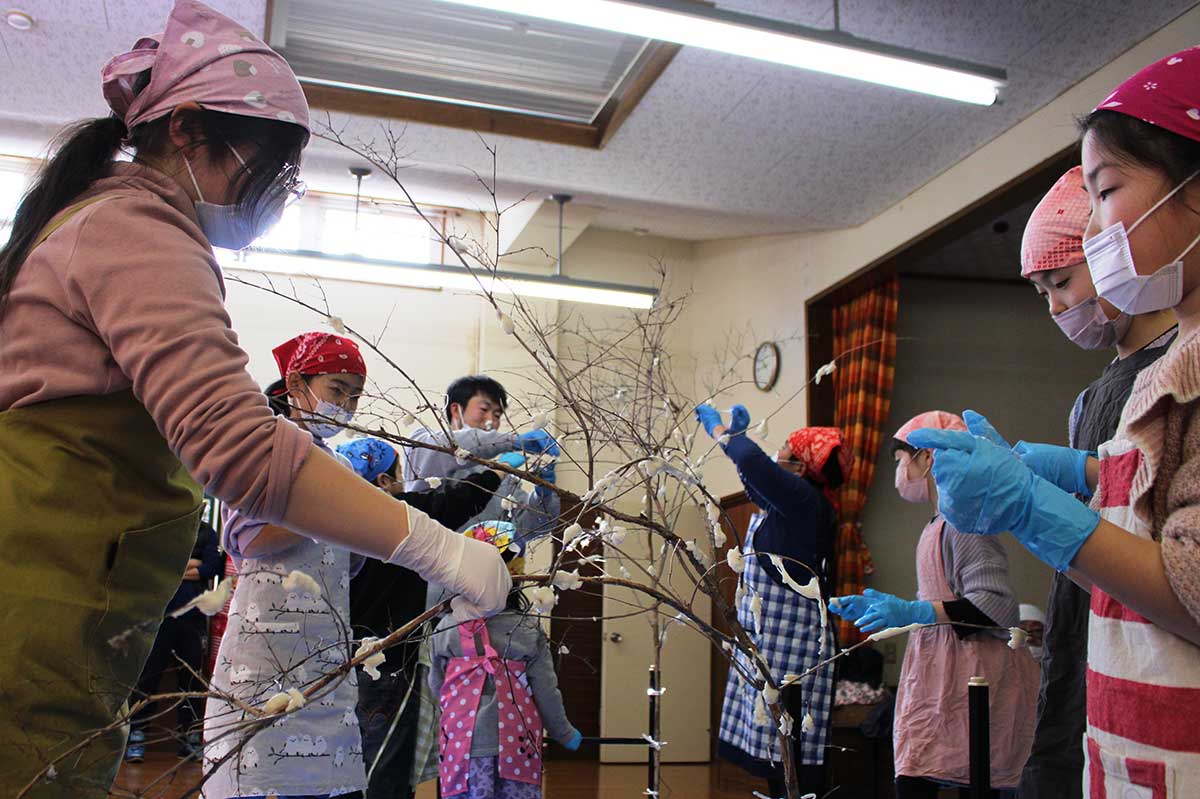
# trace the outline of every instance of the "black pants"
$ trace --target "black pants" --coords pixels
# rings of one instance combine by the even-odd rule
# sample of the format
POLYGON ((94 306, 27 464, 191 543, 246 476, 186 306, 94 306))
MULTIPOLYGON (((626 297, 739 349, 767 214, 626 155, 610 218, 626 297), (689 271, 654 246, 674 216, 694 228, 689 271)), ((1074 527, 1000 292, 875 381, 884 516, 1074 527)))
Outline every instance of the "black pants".
MULTIPOLYGON (((785 709, 794 720, 795 730, 793 741, 793 757, 796 765, 797 779, 801 796, 812 793, 821 798, 825 792, 825 764, 807 765, 801 763, 802 753, 802 745, 799 730, 800 723, 806 712, 803 702, 802 688, 798 685, 783 688, 781 697, 785 709)), ((775 775, 767 778, 768 790, 772 797, 786 797, 786 789, 782 766, 780 764, 775 775)))
POLYGON ((366 794, 367 799, 404 799, 412 795, 411 781, 414 762, 420 700, 420 685, 413 685, 415 676, 402 671, 395 674, 383 674, 379 680, 371 680, 363 674, 359 676, 359 696, 356 710, 361 734, 365 769, 371 773, 366 794), (408 702, 403 704, 407 693, 408 702))
MULTIPOLYGON (((895 782, 897 799, 937 799, 940 788, 937 782, 926 778, 903 776, 897 776, 895 782)), ((1015 795, 1013 790, 993 789, 990 794, 995 799, 1006 799, 1015 795)), ((959 787, 958 792, 959 799, 970 799, 970 789, 959 787)))
MULTIPOLYGON (((204 642, 207 636, 207 617, 194 610, 179 618, 166 618, 161 625, 149 656, 135 690, 130 699, 131 704, 155 693, 164 673, 173 669, 177 673, 179 690, 183 692, 203 692, 203 683, 193 675, 202 671, 204 642)), ((182 701, 178 709, 178 731, 200 733, 203 719, 203 698, 193 698, 182 701)), ((132 717, 133 728, 145 730, 151 724, 165 734, 174 733, 167 719, 160 717, 152 719, 157 711, 156 703, 150 703, 132 717)))

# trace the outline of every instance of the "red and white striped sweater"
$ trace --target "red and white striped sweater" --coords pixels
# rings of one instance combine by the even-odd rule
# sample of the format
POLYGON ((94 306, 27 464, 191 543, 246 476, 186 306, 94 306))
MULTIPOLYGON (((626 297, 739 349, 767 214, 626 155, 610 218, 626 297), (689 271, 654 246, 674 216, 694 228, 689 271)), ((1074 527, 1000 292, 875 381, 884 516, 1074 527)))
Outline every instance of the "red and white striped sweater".
MULTIPOLYGON (((1092 592, 1089 637, 1085 795, 1091 799, 1168 799, 1200 795, 1200 648, 1158 627, 1095 587, 1092 592)), ((1104 518, 1136 534, 1161 541, 1164 567, 1172 589, 1191 615, 1200 620, 1200 413, 1200 335, 1194 333, 1176 342, 1169 352, 1139 375, 1115 438, 1101 447, 1100 488, 1096 497, 1104 518)))

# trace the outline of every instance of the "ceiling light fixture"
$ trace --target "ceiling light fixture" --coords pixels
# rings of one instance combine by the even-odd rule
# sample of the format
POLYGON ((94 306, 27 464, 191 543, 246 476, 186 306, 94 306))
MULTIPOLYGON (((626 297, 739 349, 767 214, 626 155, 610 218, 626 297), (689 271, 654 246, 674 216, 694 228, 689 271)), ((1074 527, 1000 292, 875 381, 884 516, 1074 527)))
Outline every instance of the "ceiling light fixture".
POLYGON ((440 288, 482 294, 484 287, 493 293, 641 309, 651 308, 657 296, 655 289, 636 286, 511 272, 498 272, 494 278, 483 271, 454 266, 409 263, 360 258, 335 257, 311 251, 259 250, 252 249, 240 252, 217 250, 218 260, 223 269, 401 287, 440 288))
POLYGON ((5 12, 5 18, 9 26, 20 31, 26 31, 31 30, 34 26, 34 18, 29 14, 20 10, 13 9, 5 12))
POLYGON ((441 0, 447 2, 610 31, 752 58, 984 106, 993 104, 1007 80, 1006 71, 960 60, 865 40, 839 30, 821 30, 698 4, 691 0, 517 0, 441 0))

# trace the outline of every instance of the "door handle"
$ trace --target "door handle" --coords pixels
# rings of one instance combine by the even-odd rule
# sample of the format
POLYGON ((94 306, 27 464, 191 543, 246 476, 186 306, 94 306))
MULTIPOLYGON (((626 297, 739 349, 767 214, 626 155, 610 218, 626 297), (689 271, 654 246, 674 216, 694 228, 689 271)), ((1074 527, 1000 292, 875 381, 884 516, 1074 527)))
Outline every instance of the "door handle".
POLYGON ((617 643, 621 643, 623 640, 623 635, 618 632, 613 632, 608 635, 609 642, 617 643))

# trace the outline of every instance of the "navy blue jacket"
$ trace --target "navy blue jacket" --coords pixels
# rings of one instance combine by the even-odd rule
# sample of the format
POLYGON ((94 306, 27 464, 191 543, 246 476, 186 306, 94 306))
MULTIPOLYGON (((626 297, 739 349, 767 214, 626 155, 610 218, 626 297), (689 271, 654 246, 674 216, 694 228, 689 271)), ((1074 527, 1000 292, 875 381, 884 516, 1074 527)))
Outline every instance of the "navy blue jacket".
MULTIPOLYGON (((224 558, 218 547, 217 535, 211 526, 202 521, 199 527, 197 539, 190 557, 202 561, 199 567, 200 581, 182 581, 174 596, 169 603, 166 609, 168 613, 186 604, 210 587, 213 578, 224 574, 224 558)), ((193 610, 186 614, 190 617, 202 615, 199 610, 193 610)))
MULTIPOLYGON (((778 465, 744 434, 732 436, 723 449, 737 468, 738 474, 750 500, 760 507, 765 515, 754 536, 755 551, 776 554, 784 558, 785 568, 790 576, 801 585, 808 584, 812 574, 785 559, 790 558, 809 566, 820 576, 823 593, 827 593, 837 522, 834 507, 819 488, 810 481, 778 465)), ((759 554, 759 563, 774 581, 783 583, 778 573, 765 554, 759 554)))

